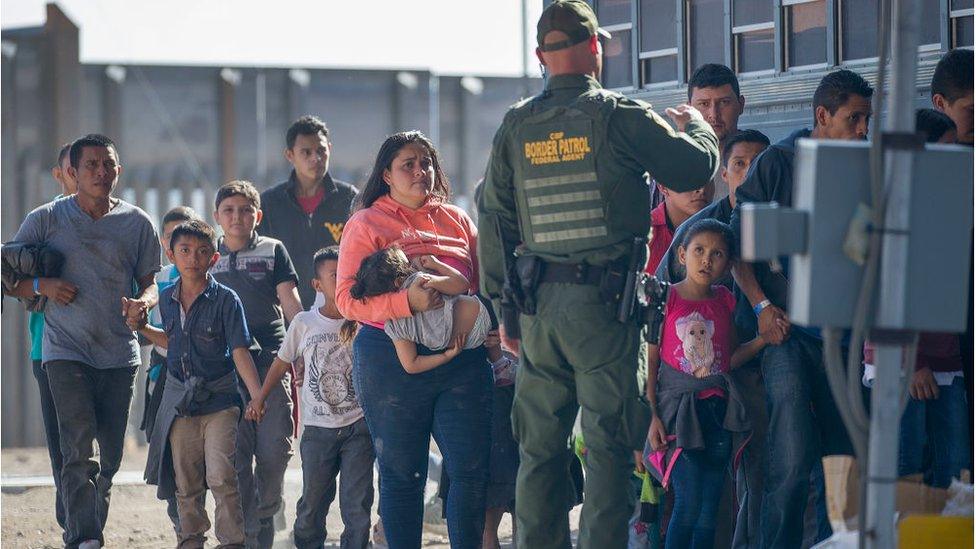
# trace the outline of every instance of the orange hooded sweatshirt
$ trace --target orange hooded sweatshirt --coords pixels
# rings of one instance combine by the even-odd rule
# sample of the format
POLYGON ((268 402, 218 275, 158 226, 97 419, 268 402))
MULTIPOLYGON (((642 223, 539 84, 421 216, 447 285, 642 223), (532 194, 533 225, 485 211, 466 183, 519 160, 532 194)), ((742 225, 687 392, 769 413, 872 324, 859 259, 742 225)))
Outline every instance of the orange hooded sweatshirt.
POLYGON ((363 259, 376 251, 395 245, 401 248, 408 258, 430 254, 457 269, 470 280, 472 294, 478 290, 478 267, 476 255, 477 227, 467 214, 459 207, 432 198, 419 208, 414 210, 395 201, 388 195, 382 195, 371 206, 354 213, 343 228, 337 272, 336 305, 345 318, 362 322, 381 328, 386 319, 412 317, 407 296, 407 289, 359 300, 352 298, 349 293, 363 259))

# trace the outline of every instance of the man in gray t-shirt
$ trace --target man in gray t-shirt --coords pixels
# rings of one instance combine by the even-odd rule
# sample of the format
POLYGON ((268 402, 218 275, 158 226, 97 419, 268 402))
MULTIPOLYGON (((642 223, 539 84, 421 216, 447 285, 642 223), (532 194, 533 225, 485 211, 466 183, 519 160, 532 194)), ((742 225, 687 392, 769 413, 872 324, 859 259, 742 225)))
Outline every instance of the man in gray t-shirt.
POLYGON ((104 216, 96 221, 82 210, 74 196, 55 200, 36 209, 27 216, 14 239, 19 242, 44 243, 66 256, 61 278, 79 288, 72 302, 63 305, 54 300, 47 303, 42 352, 42 362, 65 360, 82 362, 96 369, 134 367, 140 363, 137 337, 120 314, 122 297, 133 297, 134 282, 146 275, 154 275, 160 267, 159 243, 153 225, 146 213, 134 205, 118 200, 104 216))
POLYGON ((157 234, 148 215, 139 208, 111 196, 122 170, 114 143, 105 136, 89 135, 74 142, 70 150, 70 173, 78 182, 78 194, 45 204, 28 214, 13 240, 20 243, 45 243, 66 258, 60 278, 44 278, 22 281, 12 293, 20 297, 42 294, 49 297, 46 310, 42 357, 56 408, 63 458, 62 483, 66 514, 64 541, 67 547, 99 547, 103 542, 102 530, 107 517, 111 482, 120 464, 135 371, 139 363, 138 341, 132 329, 158 300, 154 275, 160 268, 160 252, 157 234), (93 459, 93 440, 98 439, 100 460, 93 459))

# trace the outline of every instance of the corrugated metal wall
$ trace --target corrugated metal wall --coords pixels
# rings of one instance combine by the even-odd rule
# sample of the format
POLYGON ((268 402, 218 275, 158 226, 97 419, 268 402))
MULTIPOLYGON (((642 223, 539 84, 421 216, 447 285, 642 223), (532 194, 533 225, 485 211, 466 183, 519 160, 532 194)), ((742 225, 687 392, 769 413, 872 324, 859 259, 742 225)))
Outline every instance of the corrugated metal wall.
MULTIPOLYGON (((419 129, 432 137, 439 148, 459 204, 469 206, 474 185, 483 173, 495 130, 509 104, 541 88, 541 80, 525 81, 519 78, 437 76, 424 71, 357 70, 80 64, 78 60, 78 29, 51 3, 44 27, 8 30, 2 32, 2 188, 0 234, 4 243, 12 238, 25 214, 58 193, 51 171, 60 144, 84 133, 101 132, 116 140, 124 170, 117 195, 140 206, 156 220, 173 205, 188 204, 209 219, 215 188, 229 179, 251 179, 261 190, 286 179, 290 169, 283 156, 285 129, 300 114, 315 114, 327 122, 334 147, 329 169, 334 177, 358 184, 365 179, 376 151, 387 134, 406 129, 419 129)), ((44 445, 36 385, 30 369, 26 315, 18 302, 7 298, 3 308, 0 366, 0 447, 44 445)), ((141 401, 136 399, 129 424, 138 425, 141 418, 141 401)), ((143 392, 140 379, 136 394, 143 392)))
MULTIPOLYGON (((208 216, 215 187, 232 178, 249 179, 262 189, 286 179, 289 169, 283 155, 285 130, 291 121, 305 113, 319 115, 329 126, 334 147, 330 170, 334 177, 355 183, 363 182, 384 135, 403 129, 420 129, 433 138, 441 153, 459 205, 470 208, 472 188, 483 173, 492 138, 508 105, 541 89, 541 81, 515 78, 439 77, 423 71, 346 70, 234 67, 136 66, 78 63, 78 29, 51 3, 44 27, 2 31, 2 187, 0 237, 9 241, 26 213, 58 192, 49 172, 59 145, 81 133, 102 132, 117 140, 124 169, 119 194, 148 211, 156 219, 172 205, 187 204, 208 216)), ((18 303, 7 299, 3 310, 0 367, 0 447, 42 445, 43 439, 35 383, 29 369, 26 317, 18 303)), ((811 123, 811 99, 818 82, 832 68, 741 79, 741 91, 748 103, 739 127, 761 129, 774 140, 811 123)), ((651 102, 658 111, 687 101, 684 84, 659 89, 634 91, 631 95, 651 102)), ((927 88, 941 50, 920 53, 917 106, 929 106, 927 88)), ((874 65, 862 63, 847 66, 874 81, 874 65)))

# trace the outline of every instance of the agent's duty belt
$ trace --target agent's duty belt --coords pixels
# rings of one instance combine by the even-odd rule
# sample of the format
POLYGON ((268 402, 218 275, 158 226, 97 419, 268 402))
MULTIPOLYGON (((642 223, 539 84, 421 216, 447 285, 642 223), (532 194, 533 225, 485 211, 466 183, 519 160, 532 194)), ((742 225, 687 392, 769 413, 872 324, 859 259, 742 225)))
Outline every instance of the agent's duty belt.
POLYGON ((596 266, 583 263, 575 264, 569 264, 544 262, 540 283, 565 283, 587 285, 600 286, 607 268, 600 266, 596 266))

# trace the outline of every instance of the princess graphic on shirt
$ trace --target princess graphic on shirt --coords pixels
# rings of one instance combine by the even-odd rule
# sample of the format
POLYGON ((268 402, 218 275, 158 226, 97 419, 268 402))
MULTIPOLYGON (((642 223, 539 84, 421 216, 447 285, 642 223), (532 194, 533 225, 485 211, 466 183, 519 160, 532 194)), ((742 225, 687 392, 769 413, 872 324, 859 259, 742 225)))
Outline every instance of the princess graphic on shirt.
POLYGON ((698 378, 703 378, 713 373, 712 371, 716 356, 712 338, 715 332, 714 322, 705 318, 700 312, 696 311, 688 315, 677 319, 676 323, 676 332, 682 344, 683 355, 680 359, 679 365, 682 371, 698 378))

